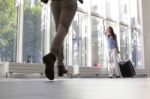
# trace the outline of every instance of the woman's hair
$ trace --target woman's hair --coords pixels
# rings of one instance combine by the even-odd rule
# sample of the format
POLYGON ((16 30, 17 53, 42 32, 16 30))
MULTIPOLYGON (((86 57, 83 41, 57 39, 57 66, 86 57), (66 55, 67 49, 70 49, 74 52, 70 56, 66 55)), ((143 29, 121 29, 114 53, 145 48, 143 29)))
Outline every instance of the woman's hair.
POLYGON ((110 26, 108 27, 110 35, 112 36, 115 41, 116 37, 116 36, 112 27, 110 26))

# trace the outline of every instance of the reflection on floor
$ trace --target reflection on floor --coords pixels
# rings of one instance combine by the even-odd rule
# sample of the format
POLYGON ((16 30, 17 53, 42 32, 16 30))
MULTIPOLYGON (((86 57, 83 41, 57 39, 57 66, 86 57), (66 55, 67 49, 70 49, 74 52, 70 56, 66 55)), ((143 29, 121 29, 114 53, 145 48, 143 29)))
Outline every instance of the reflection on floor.
POLYGON ((57 79, 53 81, 49 81, 46 79, 0 79, 0 99, 149 99, 150 87, 150 78, 124 78, 116 79, 118 78, 110 79, 91 78, 85 79, 87 78, 82 79, 78 78, 80 79, 57 79))

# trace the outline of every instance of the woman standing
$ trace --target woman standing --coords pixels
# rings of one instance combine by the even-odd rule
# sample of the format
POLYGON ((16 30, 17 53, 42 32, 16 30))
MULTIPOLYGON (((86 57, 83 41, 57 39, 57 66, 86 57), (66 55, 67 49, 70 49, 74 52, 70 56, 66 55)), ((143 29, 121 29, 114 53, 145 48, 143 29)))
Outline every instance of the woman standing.
POLYGON ((121 75, 119 66, 118 61, 118 52, 119 54, 118 45, 117 38, 112 27, 108 27, 106 31, 107 40, 108 46, 109 52, 108 50, 109 60, 108 58, 109 62, 108 69, 109 74, 109 78, 112 78, 114 74, 114 68, 116 72, 116 78, 119 78, 121 75))
MULTIPOLYGON (((66 69, 64 64, 63 62, 64 58, 63 47, 63 43, 65 38, 67 34, 72 21, 74 17, 77 10, 77 0, 51 0, 51 8, 55 23, 56 29, 56 34, 52 43, 52 45, 49 53, 43 57, 43 61, 46 66, 45 73, 47 78, 51 80, 55 79, 54 78, 54 65, 57 59, 58 76, 62 76, 67 73, 67 69, 66 69)), ((41 0, 42 2, 46 3, 49 1, 47 0, 41 0)), ((83 3, 83 0, 78 0, 82 3, 83 3)))

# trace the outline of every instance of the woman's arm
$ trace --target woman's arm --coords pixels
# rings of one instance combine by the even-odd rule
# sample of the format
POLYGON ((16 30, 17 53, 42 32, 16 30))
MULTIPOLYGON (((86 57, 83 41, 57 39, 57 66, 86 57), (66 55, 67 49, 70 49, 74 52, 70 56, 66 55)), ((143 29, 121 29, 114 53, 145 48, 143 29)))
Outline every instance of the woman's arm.
POLYGON ((115 40, 117 52, 120 53, 118 47, 117 36, 115 40))

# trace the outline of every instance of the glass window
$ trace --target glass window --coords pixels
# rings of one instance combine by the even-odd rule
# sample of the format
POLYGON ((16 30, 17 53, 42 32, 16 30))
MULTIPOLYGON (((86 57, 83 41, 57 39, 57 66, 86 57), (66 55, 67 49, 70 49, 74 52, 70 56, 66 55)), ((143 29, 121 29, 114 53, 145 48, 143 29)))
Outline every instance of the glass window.
POLYGON ((91 11, 95 12, 103 16, 105 15, 105 0, 91 0, 91 11))
POLYGON ((87 39, 86 35, 87 19, 87 14, 79 12, 76 14, 76 15, 72 24, 72 48, 73 54, 72 52, 73 57, 72 55, 73 59, 73 64, 76 65, 80 66, 84 66, 88 65, 86 63, 87 58, 86 60, 86 57, 87 52, 86 47, 86 39, 87 41, 86 37, 87 39))
POLYGON ((40 0, 24 0, 24 17, 23 38, 23 58, 24 62, 29 62, 27 63, 35 62, 33 63, 41 62, 41 59, 43 55, 42 48, 42 40, 41 23, 41 4, 40 0))
POLYGON ((106 47, 106 45, 104 41, 105 40, 104 38, 105 34, 104 36, 103 20, 97 17, 92 16, 91 19, 91 33, 92 49, 92 66, 96 66, 100 67, 107 66, 105 65, 107 60, 106 60, 104 48, 106 47))
POLYGON ((81 13, 79 13, 79 32, 81 39, 79 43, 81 43, 80 48, 80 52, 81 62, 81 66, 86 66, 86 53, 87 55, 86 45, 87 35, 86 35, 87 21, 87 14, 81 13))
POLYGON ((64 62, 66 65, 67 66, 73 66, 73 61, 72 63, 73 60, 73 55, 72 57, 73 53, 72 49, 73 51, 72 44, 72 29, 70 29, 69 32, 66 37, 64 43, 64 55, 65 59, 64 57, 64 62))
POLYGON ((52 39, 53 41, 55 34, 56 36, 56 29, 54 19, 52 14, 51 13, 50 20, 50 41, 52 44, 52 39))
POLYGON ((78 8, 81 10, 86 11, 86 12, 90 10, 90 0, 83 0, 84 2, 82 5, 79 1, 78 4, 78 8))
POLYGON ((142 51, 141 47, 142 49, 142 44, 140 32, 136 31, 138 30, 132 29, 132 32, 131 39, 132 37, 131 42, 131 50, 132 58, 132 62, 135 67, 139 69, 143 69, 145 68, 140 66, 142 66, 142 51))
POLYGON ((16 0, 0 0, 0 10, 1 8, 0 13, 0 61, 5 61, 10 62, 15 61, 16 53, 15 55, 16 47, 16 40, 17 24, 17 6, 15 6, 16 4, 16 0))
POLYGON ((79 39, 78 41, 79 35, 79 12, 77 12, 74 18, 70 27, 69 32, 66 37, 65 39, 64 46, 65 59, 63 60, 65 60, 65 64, 67 65, 71 65, 72 67, 72 65, 77 66, 79 66, 80 62, 79 61, 79 41, 78 43, 79 39))
POLYGON ((131 14, 130 19, 131 17, 131 26, 134 27, 137 25, 138 25, 138 11, 137 7, 138 9, 137 5, 137 3, 138 5, 137 0, 130 0, 130 10, 131 14))
POLYGON ((129 54, 129 49, 130 45, 129 42, 130 44, 129 39, 130 41, 129 37, 130 35, 129 34, 128 27, 123 25, 120 25, 120 51, 121 57, 123 60, 127 60, 130 59, 129 54))
POLYGON ((118 11, 118 0, 106 0, 106 4, 105 2, 106 8, 106 17, 116 20, 118 19, 118 14, 119 16, 118 11))
MULTIPOLYGON (((130 8, 129 4, 129 0, 123 0, 119 0, 119 9, 120 21, 121 21, 125 23, 130 22, 128 20, 130 16, 129 15, 129 6, 130 8)), ((130 0, 131 1, 133 0, 130 0)))

